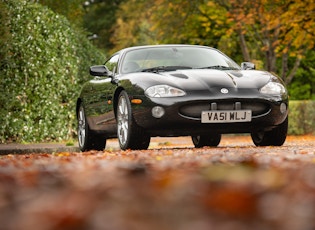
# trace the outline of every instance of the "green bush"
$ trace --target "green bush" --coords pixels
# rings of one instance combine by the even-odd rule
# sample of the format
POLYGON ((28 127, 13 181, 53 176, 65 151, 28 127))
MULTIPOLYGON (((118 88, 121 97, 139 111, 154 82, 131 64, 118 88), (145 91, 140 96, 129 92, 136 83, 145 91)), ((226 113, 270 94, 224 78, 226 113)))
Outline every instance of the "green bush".
POLYGON ((288 133, 292 135, 313 134, 315 133, 315 101, 311 101, 310 100, 306 101, 290 101, 289 122, 289 128, 288 133))
POLYGON ((104 57, 90 42, 82 31, 72 27, 65 17, 56 14, 39 4, 30 1, 12 0, 3 0, 0 6, 1 31, 8 35, 0 39, 1 46, 0 75, 0 142, 14 141, 23 142, 33 142, 69 139, 76 133, 75 114, 75 103, 81 84, 89 78, 88 67, 93 63, 100 63, 104 61, 104 57))

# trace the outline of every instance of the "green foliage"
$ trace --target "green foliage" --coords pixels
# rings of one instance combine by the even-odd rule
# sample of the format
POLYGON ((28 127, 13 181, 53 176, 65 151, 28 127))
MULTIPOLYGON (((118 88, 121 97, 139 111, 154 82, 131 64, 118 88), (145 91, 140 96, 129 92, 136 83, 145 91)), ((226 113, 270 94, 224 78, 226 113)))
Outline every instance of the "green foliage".
POLYGON ((127 1, 121 1, 116 11, 116 19, 115 23, 112 27, 112 33, 110 37, 110 41, 114 47, 110 51, 116 51, 123 48, 131 46, 143 45, 148 44, 157 44, 159 39, 158 39, 156 34, 152 28, 152 22, 151 15, 155 15, 158 13, 154 11, 154 6, 159 3, 153 0, 129 0, 127 1))
POLYGON ((298 76, 288 87, 290 93, 290 97, 295 100, 306 100, 311 98, 311 86, 309 82, 305 82, 306 79, 301 78, 301 76, 298 76))
POLYGON ((296 100, 305 100, 313 98, 315 95, 315 65, 314 67, 315 59, 315 50, 311 50, 306 53, 305 57, 301 62, 300 68, 298 69, 292 82, 288 86, 290 97, 291 99, 296 100))
POLYGON ((48 0, 35 0, 43 5, 47 6, 51 9, 56 13, 62 15, 63 15, 73 24, 77 26, 81 26, 83 22, 84 8, 84 4, 85 0, 68 0, 64 1, 48 0))
POLYGON ((313 134, 315 134, 315 101, 290 101, 289 122, 289 128, 288 133, 292 135, 313 134))
POLYGON ((94 1, 84 8, 86 9, 85 14, 83 18, 83 26, 90 32, 90 36, 96 34, 97 38, 92 41, 95 45, 103 50, 108 50, 112 49, 113 45, 110 40, 113 33, 113 29, 116 21, 116 13, 121 3, 122 3, 126 0, 113 0, 109 1, 101 0, 97 0, 99 1, 94 1))
POLYGON ((9 17, 9 16, 7 13, 4 2, 1 1, 0 4, 0 43, 0 69, 2 69, 1 66, 2 68, 1 64, 3 64, 3 61, 1 60, 4 60, 7 50, 7 48, 6 43, 10 40, 8 31, 8 27, 6 23, 9 17))
POLYGON ((0 100, 0 142, 13 141, 33 142, 38 141, 69 139, 75 132, 75 103, 82 82, 88 80, 88 67, 93 63, 99 63, 103 61, 103 55, 96 50, 90 43, 83 32, 74 30, 67 19, 36 3, 18 0, 9 0, 2 2, 1 19, 4 12, 7 12, 6 23, 2 22, 6 27, 6 32, 11 33, 1 49, 2 56, 0 74, 0 89, 1 93, 0 100))

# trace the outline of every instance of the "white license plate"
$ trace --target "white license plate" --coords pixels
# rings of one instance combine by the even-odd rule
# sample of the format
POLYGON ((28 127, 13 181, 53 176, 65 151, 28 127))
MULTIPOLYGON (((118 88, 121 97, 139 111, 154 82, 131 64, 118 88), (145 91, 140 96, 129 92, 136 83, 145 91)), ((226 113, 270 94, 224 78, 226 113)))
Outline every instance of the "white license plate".
POLYGON ((252 115, 251 110, 230 110, 228 111, 202 111, 201 118, 201 122, 204 123, 225 123, 244 122, 250 122, 252 117, 252 115))

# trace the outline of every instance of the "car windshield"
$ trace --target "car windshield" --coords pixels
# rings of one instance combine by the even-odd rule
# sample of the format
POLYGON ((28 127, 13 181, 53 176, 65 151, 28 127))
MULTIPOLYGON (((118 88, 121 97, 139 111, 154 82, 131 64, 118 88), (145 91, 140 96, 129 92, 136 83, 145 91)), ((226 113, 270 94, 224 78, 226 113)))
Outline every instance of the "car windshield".
POLYGON ((231 59, 217 50, 215 49, 203 47, 173 46, 165 46, 161 47, 146 47, 128 51, 123 59, 121 73, 144 72, 150 72, 171 71, 179 69, 206 69, 233 70, 240 69, 239 65, 238 65, 231 59))

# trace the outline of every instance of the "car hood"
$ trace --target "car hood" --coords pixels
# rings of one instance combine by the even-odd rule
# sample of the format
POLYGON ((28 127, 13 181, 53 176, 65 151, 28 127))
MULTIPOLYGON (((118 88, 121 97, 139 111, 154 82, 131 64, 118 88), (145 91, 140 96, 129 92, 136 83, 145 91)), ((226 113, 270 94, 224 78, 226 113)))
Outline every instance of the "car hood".
POLYGON ((159 74, 168 78, 171 82, 179 87, 187 90, 192 89, 206 89, 220 88, 224 87, 227 88, 248 89, 252 88, 256 89, 260 88, 269 82, 272 76, 270 73, 264 71, 250 70, 225 71, 217 70, 178 70, 180 71, 169 72, 159 74))
POLYGON ((228 89, 228 95, 226 96, 233 97, 242 95, 244 96, 257 95, 257 91, 271 80, 271 78, 275 78, 275 76, 266 71, 252 70, 231 70, 227 71, 208 69, 190 69, 188 70, 180 70, 168 72, 150 73, 133 73, 123 77, 124 79, 128 79, 134 85, 136 85, 144 90, 151 86, 164 84, 179 88, 191 95, 209 95, 209 93, 213 95, 220 95, 222 88, 228 89))

